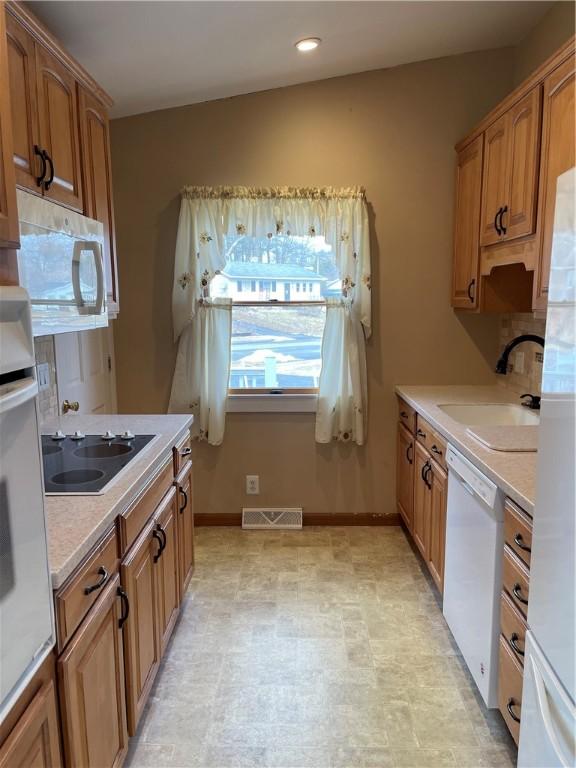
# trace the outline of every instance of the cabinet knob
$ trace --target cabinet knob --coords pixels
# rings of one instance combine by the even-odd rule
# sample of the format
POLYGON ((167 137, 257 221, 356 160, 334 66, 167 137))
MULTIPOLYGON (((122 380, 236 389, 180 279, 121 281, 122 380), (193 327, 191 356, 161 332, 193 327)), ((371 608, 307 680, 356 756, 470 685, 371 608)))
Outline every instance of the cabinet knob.
POLYGON ((64 415, 70 411, 78 412, 80 406, 78 401, 70 401, 67 399, 65 399, 62 404, 62 410, 64 415))

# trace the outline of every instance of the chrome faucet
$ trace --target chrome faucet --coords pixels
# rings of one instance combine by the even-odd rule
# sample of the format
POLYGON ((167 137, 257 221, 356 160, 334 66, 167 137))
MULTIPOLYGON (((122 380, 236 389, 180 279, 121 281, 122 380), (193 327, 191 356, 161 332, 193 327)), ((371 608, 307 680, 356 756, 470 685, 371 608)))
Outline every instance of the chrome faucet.
POLYGON ((524 342, 534 342, 539 344, 544 348, 545 341, 543 337, 532 334, 524 334, 515 338, 507 344, 498 360, 496 367, 496 373, 503 375, 507 375, 508 360, 510 353, 515 347, 524 342))

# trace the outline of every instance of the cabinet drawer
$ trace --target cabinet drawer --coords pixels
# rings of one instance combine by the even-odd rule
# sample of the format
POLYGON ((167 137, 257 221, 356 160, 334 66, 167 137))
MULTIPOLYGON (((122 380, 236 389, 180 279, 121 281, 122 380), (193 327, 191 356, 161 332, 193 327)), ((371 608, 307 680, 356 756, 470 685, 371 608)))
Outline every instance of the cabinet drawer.
POLYGON ((119 519, 120 541, 121 555, 125 554, 134 542, 148 521, 154 513, 156 508, 164 496, 172 487, 174 476, 173 458, 169 458, 151 481, 127 511, 119 519))
POLYGON ((103 589, 116 574, 119 562, 116 529, 112 528, 102 539, 56 594, 55 598, 58 648, 60 652, 67 643, 91 607, 100 595, 103 589))
POLYGON ((403 400, 402 398, 398 397, 399 421, 407 427, 411 433, 415 433, 416 421, 416 411, 403 400))
POLYGON ((173 449, 174 476, 176 477, 186 462, 190 458, 192 450, 191 449, 191 439, 189 431, 187 434, 173 449))
POLYGON ((501 636, 499 650, 499 709, 514 739, 518 743, 520 725, 523 677, 522 669, 518 664, 512 651, 501 636))
POLYGON ((509 500, 505 501, 504 531, 505 541, 518 557, 529 566, 530 564, 532 537, 532 521, 528 516, 509 500))
POLYGON ((416 436, 418 441, 427 448, 431 456, 442 468, 446 469, 446 452, 447 444, 443 437, 419 414, 417 414, 416 423, 416 436))
POLYGON ((523 666, 524 661, 525 638, 527 627, 526 622, 514 605, 510 597, 504 592, 502 592, 501 599, 500 622, 501 631, 505 640, 514 654, 518 662, 523 666))
POLYGON ((506 544, 504 550, 503 573, 503 585, 516 608, 521 612, 523 616, 527 616, 529 589, 529 572, 525 565, 521 562, 506 544))

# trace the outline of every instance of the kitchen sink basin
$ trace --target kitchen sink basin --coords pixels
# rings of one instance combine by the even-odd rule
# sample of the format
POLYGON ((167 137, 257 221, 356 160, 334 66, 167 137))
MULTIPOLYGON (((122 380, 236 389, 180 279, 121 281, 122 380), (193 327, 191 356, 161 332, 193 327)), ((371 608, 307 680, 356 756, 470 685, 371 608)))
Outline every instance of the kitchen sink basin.
POLYGON ((539 425, 539 414, 521 405, 501 403, 480 403, 478 404, 440 404, 438 407, 451 418, 460 423, 470 426, 514 426, 539 425))

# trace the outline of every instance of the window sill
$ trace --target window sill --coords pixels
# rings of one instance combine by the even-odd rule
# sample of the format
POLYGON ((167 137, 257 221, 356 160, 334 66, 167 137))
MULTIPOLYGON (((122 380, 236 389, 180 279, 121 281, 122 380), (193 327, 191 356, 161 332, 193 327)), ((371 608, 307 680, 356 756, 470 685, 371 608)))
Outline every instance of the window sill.
POLYGON ((274 413, 286 412, 297 413, 315 413, 317 409, 317 394, 289 394, 285 393, 276 395, 268 394, 238 394, 228 395, 226 408, 227 412, 240 412, 247 413, 251 412, 274 413))

